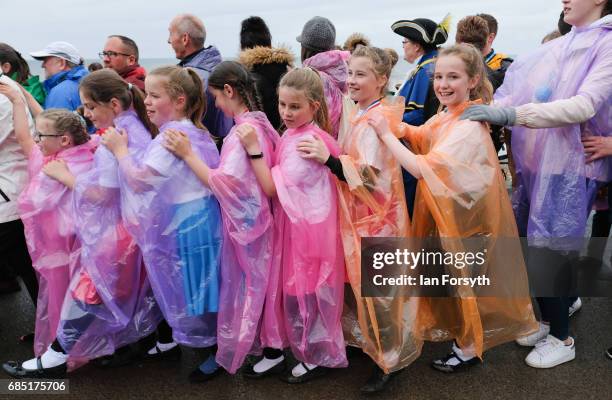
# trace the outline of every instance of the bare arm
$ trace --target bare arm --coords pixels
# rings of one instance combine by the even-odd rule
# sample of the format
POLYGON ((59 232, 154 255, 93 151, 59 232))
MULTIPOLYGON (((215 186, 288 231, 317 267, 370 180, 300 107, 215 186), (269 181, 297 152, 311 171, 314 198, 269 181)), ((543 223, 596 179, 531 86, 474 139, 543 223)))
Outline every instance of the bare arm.
POLYGON ((29 157, 32 150, 36 144, 33 139, 29 127, 27 113, 26 104, 20 92, 7 84, 0 83, 0 93, 6 96, 11 102, 13 106, 13 125, 16 138, 26 156, 29 157))
MULTIPOLYGON (((250 158, 251 165, 258 181, 264 192, 270 199, 276 196, 276 190, 272 176, 271 171, 263 157, 258 158, 250 158)), ((262 154, 256 131, 253 127, 247 124, 244 124, 237 127, 237 135, 247 154, 252 155, 262 154)))
POLYGON ((20 87, 21 91, 25 98, 29 109, 31 113, 33 118, 36 118, 43 110, 42 106, 38 103, 34 97, 22 86, 20 84, 20 87))
POLYGON ((374 115, 368 119, 368 123, 373 127, 379 137, 392 153, 405 170, 419 180, 422 176, 417 160, 417 156, 402 144, 391 131, 385 118, 381 115, 374 115))

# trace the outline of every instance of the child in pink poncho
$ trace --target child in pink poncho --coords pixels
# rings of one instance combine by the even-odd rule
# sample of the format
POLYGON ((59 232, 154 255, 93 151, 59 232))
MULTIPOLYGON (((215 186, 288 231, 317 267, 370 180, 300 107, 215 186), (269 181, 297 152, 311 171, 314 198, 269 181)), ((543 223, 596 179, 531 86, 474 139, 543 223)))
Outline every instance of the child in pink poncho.
MULTIPOLYGON (((315 136, 325 142, 331 153, 337 156, 340 148, 324 128, 328 129, 329 125, 321 80, 317 72, 309 68, 294 69, 284 76, 279 85, 279 111, 286 128, 277 150, 274 165, 271 171, 260 163, 255 172, 264 190, 276 193, 280 206, 274 210, 278 224, 275 250, 281 257, 284 317, 284 324, 292 352, 299 362, 282 379, 289 383, 300 383, 325 374, 328 368, 339 368, 347 365, 341 322, 345 273, 343 255, 338 228, 337 197, 334 178, 325 166, 302 157, 297 146, 302 139, 315 136)), ((248 154, 257 157, 261 150, 256 134, 252 130, 239 137, 248 154)))
POLYGON ((239 369, 250 352, 259 352, 259 344, 270 349, 264 349, 264 355, 275 349, 279 354, 273 361, 274 366, 284 367, 282 351, 287 341, 284 329, 279 299, 279 265, 274 263, 274 221, 271 202, 263 188, 259 185, 254 170, 261 161, 269 169, 274 161, 274 150, 280 138, 263 113, 257 110, 261 107, 252 78, 244 67, 236 62, 226 61, 218 65, 209 77, 208 85, 217 105, 227 117, 232 117, 236 124, 224 140, 219 166, 213 170, 195 156, 186 134, 175 132, 166 133, 166 148, 185 161, 203 183, 210 188, 220 204, 223 220, 223 238, 221 282, 217 328, 217 346, 216 362, 232 374, 239 369), (241 145, 239 138, 246 131, 254 128, 263 152, 255 158, 248 154, 241 145), (269 311, 263 319, 264 305, 269 311))
POLYGON ((97 141, 90 139, 81 116, 65 110, 49 109, 39 114, 36 120, 35 140, 31 135, 26 114, 26 104, 17 90, 2 90, 13 103, 13 115, 16 138, 28 160, 28 183, 18 199, 18 209, 24 225, 26 238, 33 265, 38 274, 39 290, 37 305, 34 351, 38 357, 22 363, 8 362, 3 365, 5 372, 18 377, 51 377, 65 375, 67 355, 50 346, 55 339, 62 307, 71 277, 71 264, 81 248, 76 236, 73 214, 72 190, 49 176, 59 169, 68 168, 76 177, 91 168, 97 141))

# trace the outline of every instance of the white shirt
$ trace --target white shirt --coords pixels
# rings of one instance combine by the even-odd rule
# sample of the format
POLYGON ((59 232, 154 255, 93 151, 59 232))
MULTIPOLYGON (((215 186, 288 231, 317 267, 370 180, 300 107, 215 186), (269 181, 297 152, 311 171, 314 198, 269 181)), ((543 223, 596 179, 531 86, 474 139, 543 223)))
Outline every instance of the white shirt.
MULTIPOLYGON (((5 96, 0 94, 0 191, 0 223, 5 223, 19 219, 17 211, 17 199, 27 182, 27 160, 19 144, 16 139, 13 128, 13 106, 9 99, 5 96)), ((3 74, 0 78, 0 82, 5 83, 19 90, 18 84, 3 74)), ((28 110, 28 116, 30 131, 33 131, 33 122, 28 110)))

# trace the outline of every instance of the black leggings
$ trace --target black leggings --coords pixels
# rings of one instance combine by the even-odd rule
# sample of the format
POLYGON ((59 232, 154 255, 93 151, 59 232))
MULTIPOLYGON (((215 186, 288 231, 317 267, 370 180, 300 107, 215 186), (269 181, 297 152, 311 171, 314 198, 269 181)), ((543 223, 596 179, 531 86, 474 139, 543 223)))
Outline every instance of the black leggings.
POLYGON ((21 277, 32 301, 35 306, 38 294, 38 281, 28 251, 24 234, 24 227, 20 219, 0 224, 0 270, 6 270, 4 275, 8 278, 21 277))

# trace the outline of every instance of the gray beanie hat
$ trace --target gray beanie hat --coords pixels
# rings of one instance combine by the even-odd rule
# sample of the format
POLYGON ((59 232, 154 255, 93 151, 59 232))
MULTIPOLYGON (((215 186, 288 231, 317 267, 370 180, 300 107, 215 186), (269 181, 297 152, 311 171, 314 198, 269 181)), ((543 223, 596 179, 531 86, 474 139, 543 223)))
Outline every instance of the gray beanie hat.
POLYGON ((324 51, 333 49, 335 45, 336 31, 334 25, 327 18, 316 16, 309 20, 304 26, 301 34, 295 39, 305 47, 311 49, 324 51))

